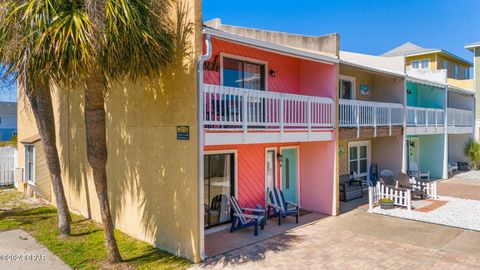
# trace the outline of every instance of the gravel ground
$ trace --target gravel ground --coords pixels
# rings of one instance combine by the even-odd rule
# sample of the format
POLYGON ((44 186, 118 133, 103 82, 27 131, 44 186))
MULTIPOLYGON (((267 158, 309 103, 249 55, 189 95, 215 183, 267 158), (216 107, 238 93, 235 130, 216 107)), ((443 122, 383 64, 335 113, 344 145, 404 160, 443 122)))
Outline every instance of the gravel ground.
POLYGON ((472 230, 480 231, 480 201, 454 198, 441 196, 438 200, 448 201, 446 204, 430 212, 425 213, 414 211, 410 211, 401 208, 397 208, 390 210, 383 210, 378 206, 368 212, 374 213, 397 217, 427 222, 472 230))

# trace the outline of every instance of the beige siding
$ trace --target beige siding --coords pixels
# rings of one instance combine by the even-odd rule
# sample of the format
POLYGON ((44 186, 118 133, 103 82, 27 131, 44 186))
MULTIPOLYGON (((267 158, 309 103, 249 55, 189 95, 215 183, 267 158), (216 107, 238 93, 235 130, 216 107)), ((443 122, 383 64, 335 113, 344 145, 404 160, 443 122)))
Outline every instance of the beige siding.
POLYGON ((341 64, 340 67, 340 75, 342 75, 355 78, 355 99, 365 101, 373 101, 397 103, 404 103, 404 80, 399 78, 387 75, 382 75, 378 73, 372 73, 362 69, 341 64), (370 93, 366 95, 362 95, 360 89, 361 84, 368 86, 370 93))
POLYGON ((34 144, 35 148, 35 183, 37 191, 37 194, 47 200, 51 200, 51 183, 50 176, 46 162, 42 143, 39 141, 34 144))
POLYGON ((446 61, 448 62, 447 77, 450 78, 455 78, 454 73, 454 65, 457 65, 458 67, 459 80, 462 80, 469 79, 464 76, 464 72, 465 70, 470 68, 469 66, 464 63, 449 57, 446 57, 440 54, 437 54, 437 69, 440 70, 444 69, 444 62, 446 61))

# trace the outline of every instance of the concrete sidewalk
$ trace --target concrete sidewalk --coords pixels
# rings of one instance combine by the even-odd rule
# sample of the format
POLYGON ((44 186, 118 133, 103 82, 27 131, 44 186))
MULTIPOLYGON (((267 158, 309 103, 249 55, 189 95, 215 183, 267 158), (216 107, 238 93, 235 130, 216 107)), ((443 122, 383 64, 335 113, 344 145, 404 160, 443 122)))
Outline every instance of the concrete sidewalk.
POLYGON ((37 242, 33 237, 23 230, 10 230, 12 231, 0 232, 0 269, 17 270, 66 270, 70 269, 67 265, 45 247, 37 242))

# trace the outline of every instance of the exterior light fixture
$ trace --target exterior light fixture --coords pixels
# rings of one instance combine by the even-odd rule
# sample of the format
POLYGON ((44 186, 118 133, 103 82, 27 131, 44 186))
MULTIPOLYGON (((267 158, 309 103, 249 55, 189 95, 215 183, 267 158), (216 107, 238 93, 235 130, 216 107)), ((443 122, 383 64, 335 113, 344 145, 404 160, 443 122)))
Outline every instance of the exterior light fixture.
POLYGON ((276 72, 272 69, 269 70, 270 77, 276 77, 276 72))

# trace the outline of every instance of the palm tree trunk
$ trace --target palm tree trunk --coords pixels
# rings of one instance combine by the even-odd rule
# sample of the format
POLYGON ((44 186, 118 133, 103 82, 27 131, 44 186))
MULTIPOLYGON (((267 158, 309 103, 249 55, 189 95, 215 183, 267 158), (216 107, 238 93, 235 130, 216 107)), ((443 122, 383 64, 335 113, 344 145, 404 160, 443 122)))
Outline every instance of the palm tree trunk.
POLYGON ((70 235, 71 229, 70 224, 71 218, 68 206, 66 200, 62 181, 61 170, 56 143, 56 138, 54 117, 51 93, 48 84, 42 83, 35 83, 35 89, 26 90, 26 96, 28 97, 36 122, 42 143, 47 164, 50 174, 57 207, 60 234, 61 238, 70 235))
POLYGON ((112 263, 116 263, 121 261, 121 257, 119 251, 114 235, 114 227, 110 210, 109 204, 107 184, 106 166, 107 160, 106 129, 106 123, 104 101, 104 91, 103 76, 94 73, 86 82, 85 95, 85 109, 84 113, 86 133, 87 158, 89 163, 92 168, 95 187, 99 201, 104 233, 104 239, 108 254, 108 260, 112 263))

